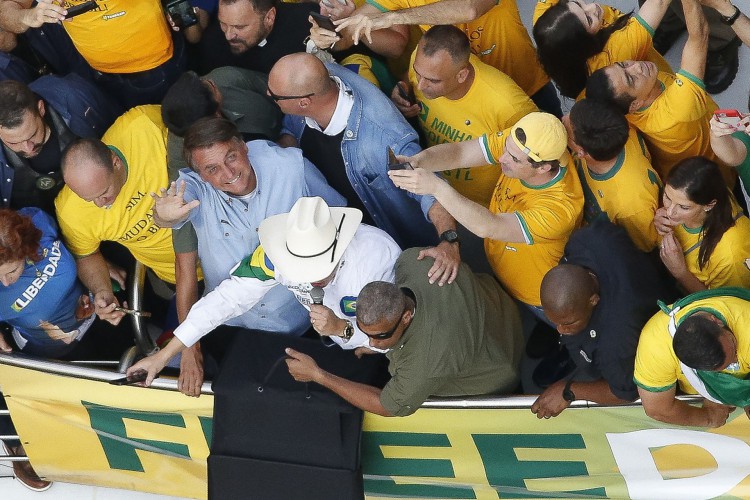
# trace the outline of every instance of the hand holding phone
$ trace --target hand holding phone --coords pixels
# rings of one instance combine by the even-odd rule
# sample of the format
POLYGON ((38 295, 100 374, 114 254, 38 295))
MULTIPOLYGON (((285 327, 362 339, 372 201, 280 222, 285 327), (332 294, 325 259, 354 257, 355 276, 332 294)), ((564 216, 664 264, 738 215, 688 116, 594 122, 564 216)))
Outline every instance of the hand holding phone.
POLYGON ((87 12, 94 10, 98 8, 97 4, 95 0, 89 0, 81 4, 66 8, 67 13, 64 18, 67 20, 87 12))
POLYGON ((408 102, 410 106, 416 104, 417 100, 413 88, 407 84, 403 85, 401 83, 403 82, 398 82, 396 85, 399 94, 401 98, 408 102), (404 88, 407 87, 408 91, 404 88))
POLYGON ((316 23, 320 28, 335 32, 336 27, 331 18, 316 12, 310 12, 310 16, 314 19, 316 23))
POLYGON ((121 378, 110 380, 109 383, 113 385, 130 385, 139 383, 145 381, 149 373, 145 370, 139 370, 128 376, 121 378))
POLYGON ((184 29, 194 25, 198 23, 198 19, 194 9, 188 0, 169 0, 166 4, 166 10, 172 21, 177 28, 184 29))
POLYGON ((736 129, 740 127, 740 122, 743 118, 742 114, 739 111, 731 109, 719 109, 714 112, 716 119, 720 122, 725 124, 730 125, 736 129))
POLYGON ((399 162, 394 153, 392 149, 389 147, 387 148, 388 156, 388 170, 413 170, 413 166, 408 162, 399 162))

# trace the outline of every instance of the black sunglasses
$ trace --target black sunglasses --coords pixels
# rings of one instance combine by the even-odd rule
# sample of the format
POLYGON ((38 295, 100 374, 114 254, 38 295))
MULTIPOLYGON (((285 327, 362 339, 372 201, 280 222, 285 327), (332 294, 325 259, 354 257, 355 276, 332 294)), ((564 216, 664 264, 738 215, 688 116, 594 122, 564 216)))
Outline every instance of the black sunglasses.
POLYGON ((315 95, 315 92, 304 95, 289 96, 279 95, 275 94, 268 86, 267 88, 267 94, 276 102, 284 100, 289 100, 307 98, 315 95))
POLYGON ((392 327, 389 331, 375 334, 369 334, 363 330, 361 324, 357 321, 357 325, 364 334, 371 339, 378 340, 385 340, 391 338, 401 323, 403 318, 403 316, 407 309, 405 308, 402 312, 397 323, 392 327))

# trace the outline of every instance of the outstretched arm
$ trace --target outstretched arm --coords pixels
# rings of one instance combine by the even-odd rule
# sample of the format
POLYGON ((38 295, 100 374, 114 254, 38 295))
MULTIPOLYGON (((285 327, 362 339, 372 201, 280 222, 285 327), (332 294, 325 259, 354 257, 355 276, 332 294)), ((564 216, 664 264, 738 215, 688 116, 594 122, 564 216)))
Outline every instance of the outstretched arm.
POLYGON ((700 3, 696 0, 682 0, 688 34, 688 38, 683 50, 681 62, 681 69, 693 75, 702 80, 704 78, 708 46, 709 28, 700 3))
POLYGON ((381 389, 339 377, 320 368, 314 360, 309 356, 287 347, 286 351, 287 357, 286 362, 290 373, 295 380, 302 382, 314 382, 330 390, 361 410, 384 416, 393 416, 383 406, 380 400, 381 389))
POLYGON ((638 14, 649 26, 655 30, 661 22, 672 0, 646 0, 640 8, 638 14))
POLYGON ((336 23, 340 29, 349 28, 355 40, 359 40, 364 33, 364 38, 371 42, 373 32, 379 30, 386 29, 396 25, 444 25, 468 22, 482 16, 498 3, 494 0, 443 0, 438 2, 411 8, 385 12, 380 12, 376 9, 355 12, 351 17, 345 18, 336 23))

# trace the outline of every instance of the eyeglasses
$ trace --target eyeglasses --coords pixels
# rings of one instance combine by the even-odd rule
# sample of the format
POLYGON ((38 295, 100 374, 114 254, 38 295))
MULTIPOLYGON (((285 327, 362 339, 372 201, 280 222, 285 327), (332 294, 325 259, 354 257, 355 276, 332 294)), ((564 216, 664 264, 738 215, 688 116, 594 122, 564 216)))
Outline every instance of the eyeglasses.
POLYGON ((294 95, 290 96, 278 95, 271 91, 271 89, 267 86, 267 93, 274 101, 278 103, 280 101, 285 100, 289 100, 307 98, 315 95, 315 92, 304 95, 294 95))
POLYGON ((403 316, 407 309, 405 308, 400 315, 397 323, 388 331, 375 334, 370 334, 364 331, 358 320, 357 322, 357 326, 365 335, 371 339, 378 340, 385 340, 391 338, 401 323, 403 318, 403 316))

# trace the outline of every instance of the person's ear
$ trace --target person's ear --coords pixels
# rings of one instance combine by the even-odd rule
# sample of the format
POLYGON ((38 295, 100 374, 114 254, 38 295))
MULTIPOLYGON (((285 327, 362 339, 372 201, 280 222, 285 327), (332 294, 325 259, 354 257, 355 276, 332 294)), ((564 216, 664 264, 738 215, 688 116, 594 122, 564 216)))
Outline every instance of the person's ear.
POLYGON ((596 306, 599 302, 600 300, 600 296, 598 293, 594 293, 589 299, 589 302, 592 308, 596 306))
POLYGON ((43 117, 45 116, 46 110, 44 101, 40 98, 37 104, 37 108, 40 116, 43 117))
POLYGON ((276 13, 276 7, 271 7, 266 13, 263 20, 265 27, 269 30, 274 26, 276 13))
POLYGON ((456 76, 458 83, 463 84, 467 79, 469 75, 470 71, 468 66, 466 66, 459 71, 456 76))

